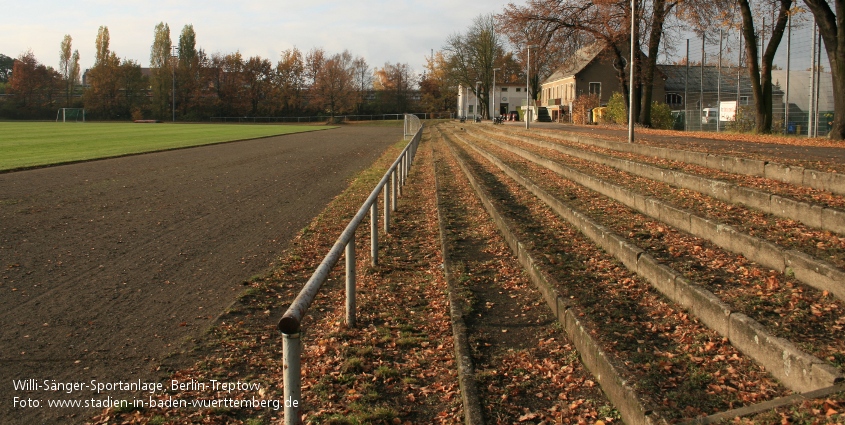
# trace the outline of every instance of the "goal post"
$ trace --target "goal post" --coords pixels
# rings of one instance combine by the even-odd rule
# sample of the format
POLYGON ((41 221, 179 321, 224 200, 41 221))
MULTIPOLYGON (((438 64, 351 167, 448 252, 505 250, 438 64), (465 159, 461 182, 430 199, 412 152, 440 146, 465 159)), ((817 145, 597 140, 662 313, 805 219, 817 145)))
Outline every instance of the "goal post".
POLYGON ((57 113, 56 122, 85 122, 85 108, 60 108, 57 113))

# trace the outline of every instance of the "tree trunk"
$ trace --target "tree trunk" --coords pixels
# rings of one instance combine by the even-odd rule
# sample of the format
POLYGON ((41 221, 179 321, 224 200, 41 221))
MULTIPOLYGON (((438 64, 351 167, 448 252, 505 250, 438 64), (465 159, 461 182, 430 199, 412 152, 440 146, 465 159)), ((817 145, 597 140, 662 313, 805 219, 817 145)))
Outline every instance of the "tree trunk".
POLYGON ((830 67, 832 76, 834 97, 834 108, 835 112, 831 130, 828 137, 834 140, 845 140, 845 0, 831 0, 835 7, 836 13, 831 9, 828 0, 804 0, 806 4, 814 15, 829 58, 830 67))
POLYGON ((666 0, 654 0, 653 5, 653 12, 648 47, 648 52, 644 68, 643 83, 643 98, 642 113, 640 119, 640 123, 646 127, 651 127, 651 106, 653 99, 653 81, 655 73, 656 65, 665 17, 671 6, 667 10, 666 5, 666 0))
POLYGON ((757 36, 754 26, 751 8, 748 0, 740 0, 739 2, 742 19, 742 28, 749 67, 749 72, 755 104, 756 125, 755 132, 765 134, 771 133, 773 119, 772 78, 771 73, 774 57, 786 27, 789 9, 793 0, 779 0, 779 10, 775 25, 772 29, 771 37, 767 45, 760 61, 762 65, 758 64, 757 36))

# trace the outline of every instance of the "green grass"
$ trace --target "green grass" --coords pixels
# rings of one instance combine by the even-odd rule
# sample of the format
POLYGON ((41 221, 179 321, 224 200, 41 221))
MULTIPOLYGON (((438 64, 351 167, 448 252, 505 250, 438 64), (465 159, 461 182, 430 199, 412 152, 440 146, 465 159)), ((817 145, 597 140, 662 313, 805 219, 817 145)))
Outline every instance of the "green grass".
POLYGON ((156 151, 231 141, 327 129, 335 127, 296 125, 248 125, 226 124, 145 124, 123 123, 64 123, 42 122, 0 122, 0 171, 41 166, 156 151))

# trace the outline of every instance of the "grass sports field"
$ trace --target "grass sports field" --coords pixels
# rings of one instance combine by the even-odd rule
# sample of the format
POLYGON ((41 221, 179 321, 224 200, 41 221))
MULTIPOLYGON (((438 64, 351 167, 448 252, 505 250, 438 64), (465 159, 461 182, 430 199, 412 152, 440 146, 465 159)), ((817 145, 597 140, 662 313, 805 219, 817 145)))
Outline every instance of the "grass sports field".
POLYGON ((0 122, 0 171, 140 153, 262 137, 327 129, 333 127, 294 125, 189 124, 84 123, 22 122, 0 122))

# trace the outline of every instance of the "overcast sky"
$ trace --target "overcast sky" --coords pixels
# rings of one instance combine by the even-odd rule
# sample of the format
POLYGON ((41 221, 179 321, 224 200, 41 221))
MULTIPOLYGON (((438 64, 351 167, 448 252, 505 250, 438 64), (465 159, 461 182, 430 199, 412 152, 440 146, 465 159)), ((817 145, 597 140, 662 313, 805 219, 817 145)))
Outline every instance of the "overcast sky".
POLYGON ((417 72, 421 72, 426 57, 443 46, 448 35, 466 30, 477 15, 489 13, 500 13, 508 1, 408 0, 328 1, 324 0, 243 0, 223 2, 215 0, 147 0, 143 1, 105 0, 17 0, 4 2, 0 22, 0 53, 15 58, 30 48, 40 62, 58 68, 60 43, 67 33, 73 38, 73 48, 80 51, 82 69, 92 66, 98 28, 104 25, 110 29, 110 49, 121 58, 131 59, 148 68, 154 28, 160 21, 169 24, 174 45, 184 25, 193 24, 197 37, 197 46, 210 54, 215 52, 228 53, 240 51, 245 58, 257 55, 277 63, 281 51, 296 47, 304 52, 319 46, 331 54, 347 49, 355 56, 363 56, 371 67, 382 67, 386 63, 407 63, 417 72))

